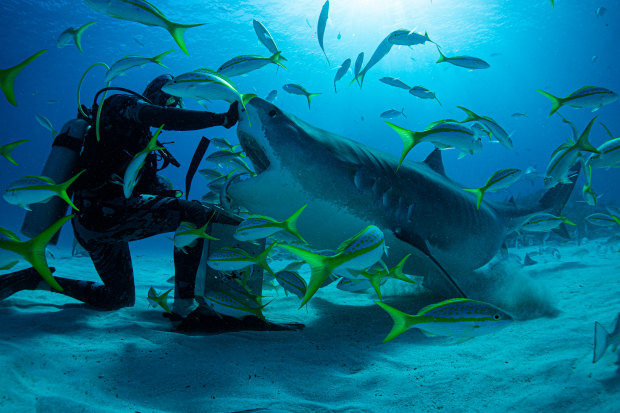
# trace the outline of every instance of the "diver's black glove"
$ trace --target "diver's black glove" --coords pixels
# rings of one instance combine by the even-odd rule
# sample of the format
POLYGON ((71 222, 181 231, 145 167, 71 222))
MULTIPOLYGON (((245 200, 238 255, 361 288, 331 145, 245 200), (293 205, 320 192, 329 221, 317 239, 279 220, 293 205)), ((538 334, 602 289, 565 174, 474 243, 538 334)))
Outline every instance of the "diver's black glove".
POLYGON ((239 119, 238 104, 236 101, 230 105, 229 109, 226 113, 225 116, 225 120, 222 126, 223 126, 228 129, 234 126, 238 121, 239 119))

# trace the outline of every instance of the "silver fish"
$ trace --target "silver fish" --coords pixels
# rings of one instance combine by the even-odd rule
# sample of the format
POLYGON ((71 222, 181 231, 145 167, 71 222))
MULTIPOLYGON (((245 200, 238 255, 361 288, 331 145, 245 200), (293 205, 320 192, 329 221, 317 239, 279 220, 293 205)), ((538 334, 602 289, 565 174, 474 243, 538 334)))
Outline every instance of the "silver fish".
POLYGON ((334 85, 335 93, 337 93, 336 86, 336 82, 342 78, 347 72, 349 69, 351 65, 351 59, 347 58, 342 64, 338 70, 335 76, 334 81, 334 85))
POLYGON ((326 25, 328 17, 329 9, 329 1, 327 0, 322 7, 317 26, 317 35, 319 44, 327 60, 328 64, 330 64, 329 60, 325 52, 323 42, 326 25))

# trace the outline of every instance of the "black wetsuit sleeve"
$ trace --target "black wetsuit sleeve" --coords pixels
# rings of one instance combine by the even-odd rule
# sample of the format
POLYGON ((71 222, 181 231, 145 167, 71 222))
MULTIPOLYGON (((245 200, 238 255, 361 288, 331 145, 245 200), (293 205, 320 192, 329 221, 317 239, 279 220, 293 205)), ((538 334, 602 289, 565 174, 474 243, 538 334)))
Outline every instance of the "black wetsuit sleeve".
POLYGON ((153 127, 159 127, 163 124, 165 130, 176 130, 181 131, 194 130, 223 125, 226 121, 226 115, 203 111, 188 110, 184 109, 165 107, 149 104, 143 101, 138 101, 134 108, 134 116, 137 115, 137 121, 143 124, 153 127))

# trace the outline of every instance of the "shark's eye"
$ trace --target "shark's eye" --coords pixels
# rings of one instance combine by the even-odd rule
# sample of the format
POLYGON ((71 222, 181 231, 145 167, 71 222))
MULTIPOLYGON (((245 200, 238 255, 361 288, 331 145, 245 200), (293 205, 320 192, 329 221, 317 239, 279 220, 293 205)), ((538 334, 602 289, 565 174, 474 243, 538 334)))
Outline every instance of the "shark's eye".
POLYGON ((274 117, 278 114, 277 113, 275 109, 272 109, 268 114, 269 116, 273 118, 274 117))

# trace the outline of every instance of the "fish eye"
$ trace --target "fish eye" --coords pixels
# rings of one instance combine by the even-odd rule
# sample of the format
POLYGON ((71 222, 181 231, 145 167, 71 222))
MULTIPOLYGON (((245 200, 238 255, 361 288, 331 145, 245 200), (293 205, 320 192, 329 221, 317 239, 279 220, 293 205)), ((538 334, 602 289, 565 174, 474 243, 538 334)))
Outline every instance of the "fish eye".
POLYGON ((500 319, 500 315, 499 314, 495 314, 493 318, 496 320, 499 320, 500 319))
POLYGON ((277 113, 275 109, 271 109, 273 110, 269 111, 268 115, 273 118, 274 117, 278 114, 277 113))

